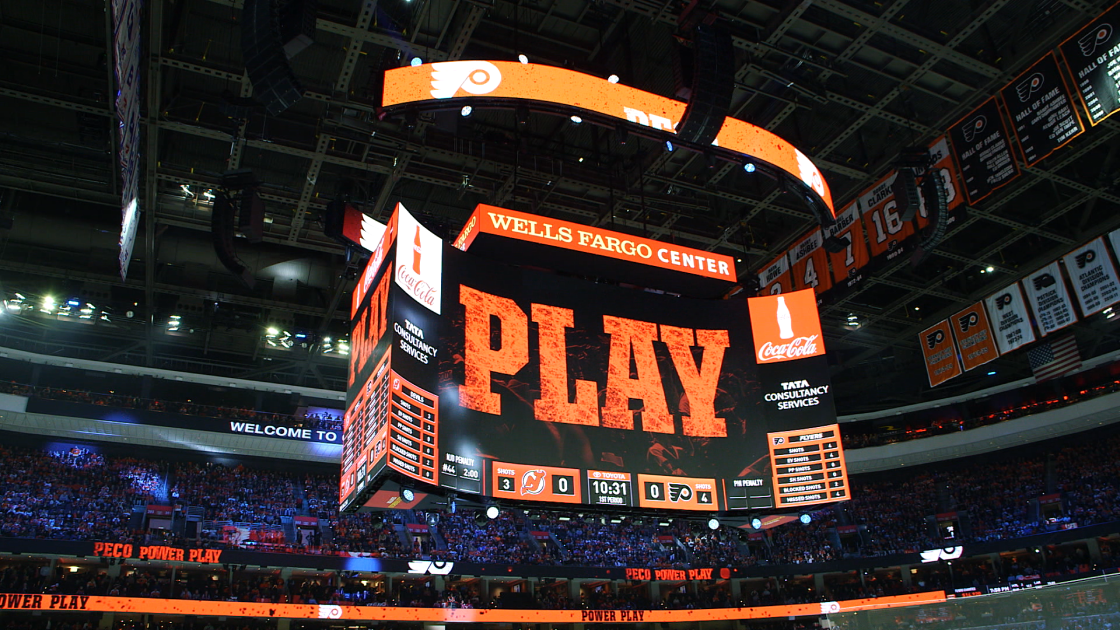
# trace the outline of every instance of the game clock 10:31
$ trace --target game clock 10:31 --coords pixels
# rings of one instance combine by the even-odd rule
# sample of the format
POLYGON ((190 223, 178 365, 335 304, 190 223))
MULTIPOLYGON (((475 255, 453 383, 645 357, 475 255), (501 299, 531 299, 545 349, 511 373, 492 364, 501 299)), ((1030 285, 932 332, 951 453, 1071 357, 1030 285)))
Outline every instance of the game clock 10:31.
POLYGON ((593 471, 587 471, 587 500, 590 505, 597 505, 619 507, 630 507, 634 505, 632 479, 629 473, 610 471, 593 471))

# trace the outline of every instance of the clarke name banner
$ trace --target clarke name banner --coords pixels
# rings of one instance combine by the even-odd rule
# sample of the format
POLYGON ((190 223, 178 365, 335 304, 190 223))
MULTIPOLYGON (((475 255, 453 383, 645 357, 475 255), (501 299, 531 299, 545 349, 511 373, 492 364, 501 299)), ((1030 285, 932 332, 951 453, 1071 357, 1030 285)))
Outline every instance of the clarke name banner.
MULTIPOLYGON (((463 252, 422 228, 399 203, 386 235, 398 235, 378 248, 388 254, 363 276, 370 280, 354 321, 340 493, 343 510, 361 507, 373 495, 383 469, 432 486, 508 500, 707 511, 775 507, 767 433, 804 431, 836 423, 815 294, 810 290, 762 298, 694 299, 593 282, 522 266, 505 265, 463 252)), ((801 505, 848 499, 845 473, 827 482, 819 478, 798 488, 801 505)), ((810 475, 845 471, 841 450, 827 460, 818 453, 806 454, 803 464, 810 475)))
POLYGON ((23 610, 41 612, 75 611, 121 613, 133 615, 148 614, 204 616, 208 617, 312 619, 370 621, 400 621, 445 623, 566 624, 589 623, 692 623, 700 621, 727 621, 749 619, 805 617, 946 602, 943 590, 895 596, 803 604, 693 610, 525 610, 372 606, 348 606, 329 604, 286 604, 76 595, 30 594, 0 593, 0 610, 23 610))

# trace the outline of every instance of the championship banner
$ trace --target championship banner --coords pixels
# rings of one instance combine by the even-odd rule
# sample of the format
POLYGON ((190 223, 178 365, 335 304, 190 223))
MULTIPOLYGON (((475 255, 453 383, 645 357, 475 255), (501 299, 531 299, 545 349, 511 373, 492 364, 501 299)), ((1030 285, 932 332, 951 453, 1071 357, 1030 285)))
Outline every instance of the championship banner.
POLYGON ((950 320, 956 340, 964 370, 968 371, 993 360, 998 357, 999 353, 983 302, 981 301, 953 315, 950 320))
POLYGON ((948 319, 942 321, 920 333, 919 338, 931 387, 935 387, 949 379, 959 376, 962 372, 957 356, 957 349, 955 345, 950 325, 948 319))
POLYGON ((1040 332, 1043 337, 1072 324, 1077 321, 1060 269, 1059 265, 1056 261, 1026 277, 1022 282, 1030 305, 1040 332))
POLYGON ((847 247, 839 252, 829 252, 829 259, 833 273, 834 285, 849 288, 858 282, 861 278, 858 272, 868 263, 870 259, 865 241, 857 202, 853 200, 838 216, 835 224, 825 230, 827 234, 847 241, 847 247))
POLYGON ((984 302, 987 312, 992 317, 996 343, 1000 355, 1006 354, 1022 346, 1035 342, 1035 336, 1020 285, 1016 282, 986 298, 984 302))
POLYGON ((994 96, 950 128, 949 135, 964 184, 965 194, 970 204, 975 204, 1020 175, 1019 170, 1011 151, 1009 137, 997 101, 994 96))
MULTIPOLYGON (((465 252, 429 233, 399 203, 385 234, 397 236, 370 259, 376 270, 363 273, 351 337, 350 375, 344 428, 340 504, 342 511, 367 506, 387 472, 429 486, 507 500, 702 511, 771 508, 779 501, 809 505, 849 499, 840 443, 826 454, 787 453, 788 466, 771 461, 768 434, 823 437, 836 418, 815 295, 811 289, 749 299, 695 299, 634 289, 497 262, 465 252), (781 476, 835 475, 774 488, 774 467, 797 469, 781 476)), ((788 264, 778 276, 788 284, 788 264)))
POLYGON ((862 210, 864 227, 867 232, 870 252, 872 258, 891 252, 890 258, 896 257, 900 244, 915 233, 912 222, 902 220, 897 210, 897 203, 891 188, 898 173, 892 172, 858 197, 858 202, 862 210))
POLYGON ((1115 4, 1099 17, 1061 44, 1059 49, 1071 75, 1080 100, 1092 125, 1096 125, 1120 109, 1120 32, 1120 4, 1115 4))
POLYGON ((823 248, 823 232, 819 229, 815 229, 795 243, 788 252, 794 289, 798 290, 812 288, 818 295, 832 288, 832 280, 828 267, 826 252, 823 248))
POLYGON ((758 277, 760 288, 759 295, 774 295, 788 292, 792 289, 789 272, 790 268, 787 253, 783 251, 781 255, 761 270, 758 277))
POLYGON ((1120 300, 1120 280, 1115 266, 1107 251, 1103 236, 1065 255, 1063 259, 1083 316, 1087 317, 1104 309, 1120 300))
MULTIPOLYGON (((950 216, 948 222, 951 225, 955 219, 954 210, 963 205, 964 199, 961 194, 960 175, 953 160, 946 135, 942 136, 930 146, 929 152, 932 163, 930 169, 942 177, 942 184, 946 193, 946 206, 950 216)), ((929 214, 924 197, 916 218, 918 228, 922 229, 929 225, 929 214)), ((922 190, 919 186, 919 195, 922 190)))
POLYGON ((1005 87, 1001 94, 1026 165, 1031 167, 1084 131, 1056 58, 1053 54, 1048 54, 1005 87))

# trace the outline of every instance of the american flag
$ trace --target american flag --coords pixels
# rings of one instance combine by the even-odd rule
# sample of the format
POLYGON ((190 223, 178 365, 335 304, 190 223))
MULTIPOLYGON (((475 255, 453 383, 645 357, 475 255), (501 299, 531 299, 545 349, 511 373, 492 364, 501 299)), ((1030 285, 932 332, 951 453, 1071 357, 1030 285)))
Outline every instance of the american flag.
POLYGON ((1041 343, 1033 348, 1028 353, 1028 359, 1037 381, 1042 381, 1061 376, 1077 370, 1081 367, 1081 359, 1075 338, 1071 333, 1061 338, 1048 342, 1041 343))

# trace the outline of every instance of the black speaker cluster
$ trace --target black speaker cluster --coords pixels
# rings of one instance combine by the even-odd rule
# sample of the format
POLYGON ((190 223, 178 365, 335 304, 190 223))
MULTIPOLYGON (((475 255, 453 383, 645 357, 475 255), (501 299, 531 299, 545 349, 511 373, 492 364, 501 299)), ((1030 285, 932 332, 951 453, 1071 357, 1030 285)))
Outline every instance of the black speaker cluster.
POLYGON ((278 115, 290 107, 302 97, 303 89, 287 60, 311 44, 314 36, 316 8, 314 0, 245 0, 242 16, 241 45, 245 67, 254 90, 254 100, 262 105, 269 114, 278 115))

